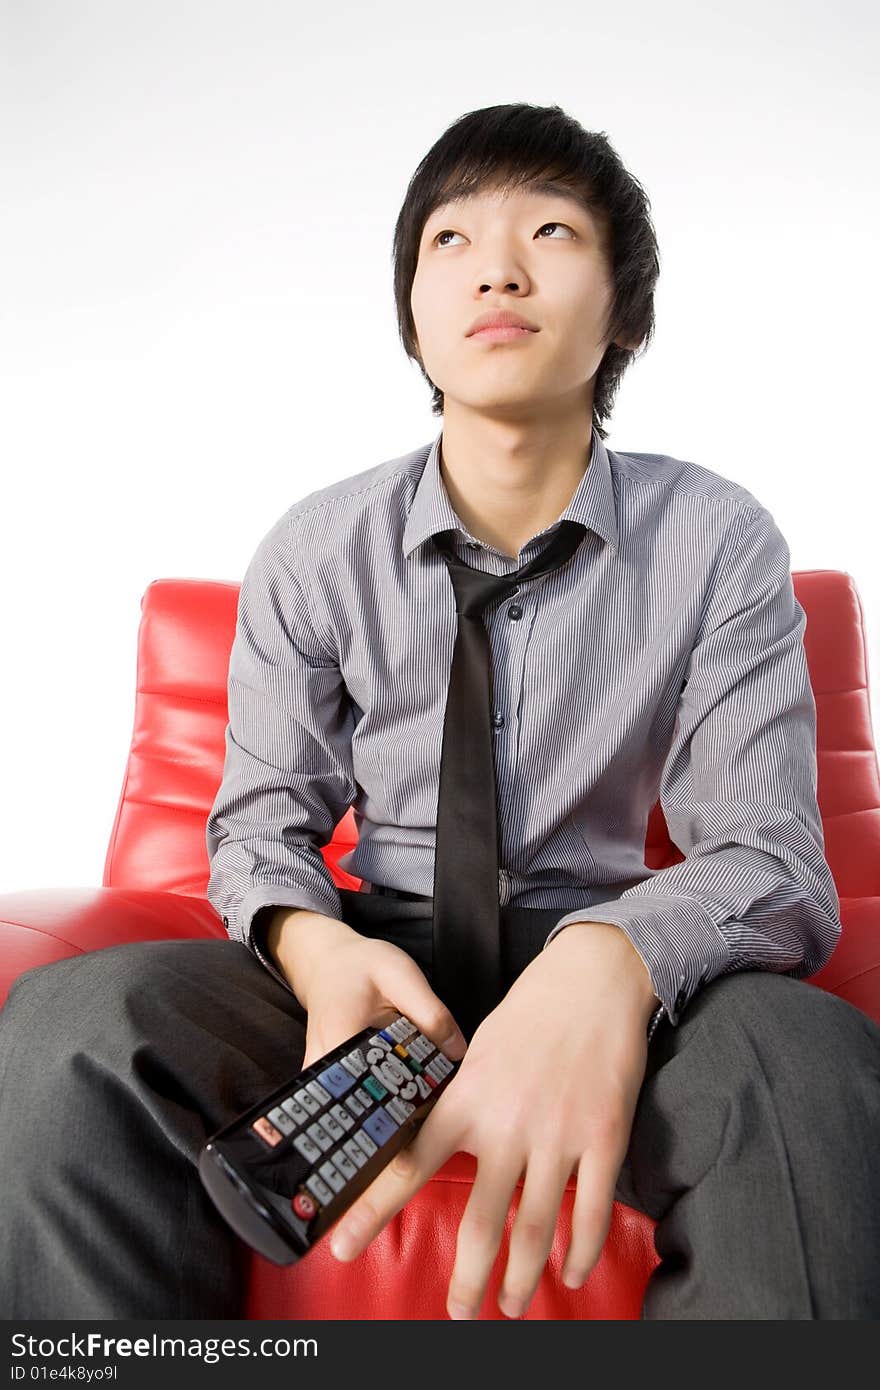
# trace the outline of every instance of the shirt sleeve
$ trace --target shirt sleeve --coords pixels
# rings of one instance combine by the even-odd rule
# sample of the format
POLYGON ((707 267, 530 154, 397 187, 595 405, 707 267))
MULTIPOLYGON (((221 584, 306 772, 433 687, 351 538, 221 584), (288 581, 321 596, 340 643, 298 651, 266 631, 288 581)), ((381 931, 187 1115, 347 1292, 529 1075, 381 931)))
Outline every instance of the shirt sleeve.
POLYGON ((232 938, 249 946, 275 977, 287 983, 268 957, 262 935, 268 913, 255 920, 261 909, 285 906, 310 909, 339 919, 341 898, 321 852, 356 796, 351 747, 355 715, 333 651, 320 637, 311 616, 307 592, 296 563, 292 513, 288 512, 275 524, 259 544, 242 581, 228 675, 228 718, 222 779, 206 823, 206 837, 210 874, 206 893, 232 938))
POLYGON ((660 801, 671 838, 686 858, 653 874, 614 900, 562 916, 545 940, 544 950, 566 926, 580 920, 620 925, 643 959, 662 1007, 673 1026, 697 990, 718 976, 746 969, 765 969, 803 979, 827 963, 841 934, 839 898, 824 852, 824 835, 817 799, 816 712, 803 641, 807 615, 794 596, 788 546, 767 509, 745 507, 730 528, 681 692, 672 742, 661 774, 660 801))

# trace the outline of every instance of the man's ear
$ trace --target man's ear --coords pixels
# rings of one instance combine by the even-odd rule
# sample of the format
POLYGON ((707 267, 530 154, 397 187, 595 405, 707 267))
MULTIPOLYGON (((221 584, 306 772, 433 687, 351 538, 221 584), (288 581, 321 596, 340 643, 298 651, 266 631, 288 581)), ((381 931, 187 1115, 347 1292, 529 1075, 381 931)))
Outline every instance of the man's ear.
POLYGON ((615 339, 612 345, 631 351, 635 352, 641 344, 644 339, 638 339, 627 341, 620 341, 615 339))

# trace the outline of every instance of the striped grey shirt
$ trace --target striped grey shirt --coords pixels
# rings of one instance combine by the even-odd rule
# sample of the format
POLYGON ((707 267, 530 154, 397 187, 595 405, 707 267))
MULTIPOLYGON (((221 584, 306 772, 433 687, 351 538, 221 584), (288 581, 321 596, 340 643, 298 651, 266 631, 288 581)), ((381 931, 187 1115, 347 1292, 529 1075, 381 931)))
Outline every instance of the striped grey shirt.
MULTIPOLYGON (((572 560, 553 573, 523 582, 514 598, 491 605, 484 615, 492 653, 494 746, 498 793, 500 902, 560 911, 544 948, 570 923, 586 920, 618 924, 645 961, 659 1003, 650 1033, 665 1012, 673 1026, 694 992, 717 976, 754 967, 805 977, 827 962, 840 935, 839 901, 827 861, 817 798, 815 705, 802 641, 807 617, 794 596, 787 543, 766 508, 745 488, 702 466, 664 455, 612 452, 594 430, 589 464, 563 515, 589 528, 572 560), (658 794, 671 838, 686 858, 659 871, 643 863, 647 821, 658 794)), ((286 983, 252 930, 257 912, 285 904, 341 917, 341 898, 320 852, 351 805, 359 838, 339 866, 360 879, 431 895, 443 719, 458 616, 449 571, 428 537, 454 527, 458 556, 492 574, 510 573, 543 549, 559 522, 534 535, 514 557, 473 537, 454 511, 439 470, 442 429, 431 444, 310 493, 289 507, 261 540, 243 578, 229 666, 225 769, 207 824, 210 899, 232 938, 246 943, 280 981, 286 983)))

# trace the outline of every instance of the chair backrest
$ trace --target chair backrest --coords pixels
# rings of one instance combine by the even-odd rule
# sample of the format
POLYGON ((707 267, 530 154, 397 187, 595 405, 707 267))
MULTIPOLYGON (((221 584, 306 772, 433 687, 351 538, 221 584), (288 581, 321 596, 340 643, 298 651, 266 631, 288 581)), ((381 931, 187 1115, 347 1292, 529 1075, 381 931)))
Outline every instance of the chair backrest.
MULTIPOLYGON (((225 745, 228 663, 236 626, 239 585, 235 583, 168 579, 151 582, 141 601, 133 738, 105 862, 103 885, 205 896, 209 873, 205 836, 206 821, 222 776, 225 745)), ((871 723, 863 612, 855 583, 848 573, 831 570, 792 572, 795 593, 807 616, 804 643, 817 710, 817 789, 825 836, 825 852, 841 899, 880 895, 880 779, 871 723)), ((684 857, 670 840, 659 801, 649 815, 644 861, 649 868, 662 868, 684 857)), ((323 854, 338 887, 356 888, 360 881, 338 868, 337 858, 352 847, 358 837, 351 809, 339 823, 323 854)))

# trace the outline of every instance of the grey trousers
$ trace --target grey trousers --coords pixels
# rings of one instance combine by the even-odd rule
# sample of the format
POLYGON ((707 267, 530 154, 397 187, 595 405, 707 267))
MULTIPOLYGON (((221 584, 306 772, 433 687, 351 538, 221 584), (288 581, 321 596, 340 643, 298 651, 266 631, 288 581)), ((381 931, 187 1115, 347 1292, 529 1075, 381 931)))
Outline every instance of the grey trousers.
MULTIPOLYGON (((26 971, 15 981, 0 1015, 0 1316, 7 1318, 241 1318, 245 1303, 251 1250, 226 1225, 202 1187, 195 1163, 206 1138, 301 1069, 307 1017, 300 1003, 242 943, 214 939, 134 943, 104 948, 26 971)), ((674 1028, 665 1018, 654 1033, 616 1198, 654 1218, 659 1265, 648 1282, 641 1317, 651 1319, 875 1319, 880 1317, 880 1027, 859 1009, 807 982, 754 969, 718 978, 696 994, 674 1028)), ((415 958, 430 981, 431 901, 407 901, 342 890, 343 916, 358 932, 393 940, 415 958)), ((502 933, 506 987, 538 952, 559 911, 504 907, 502 933)))

